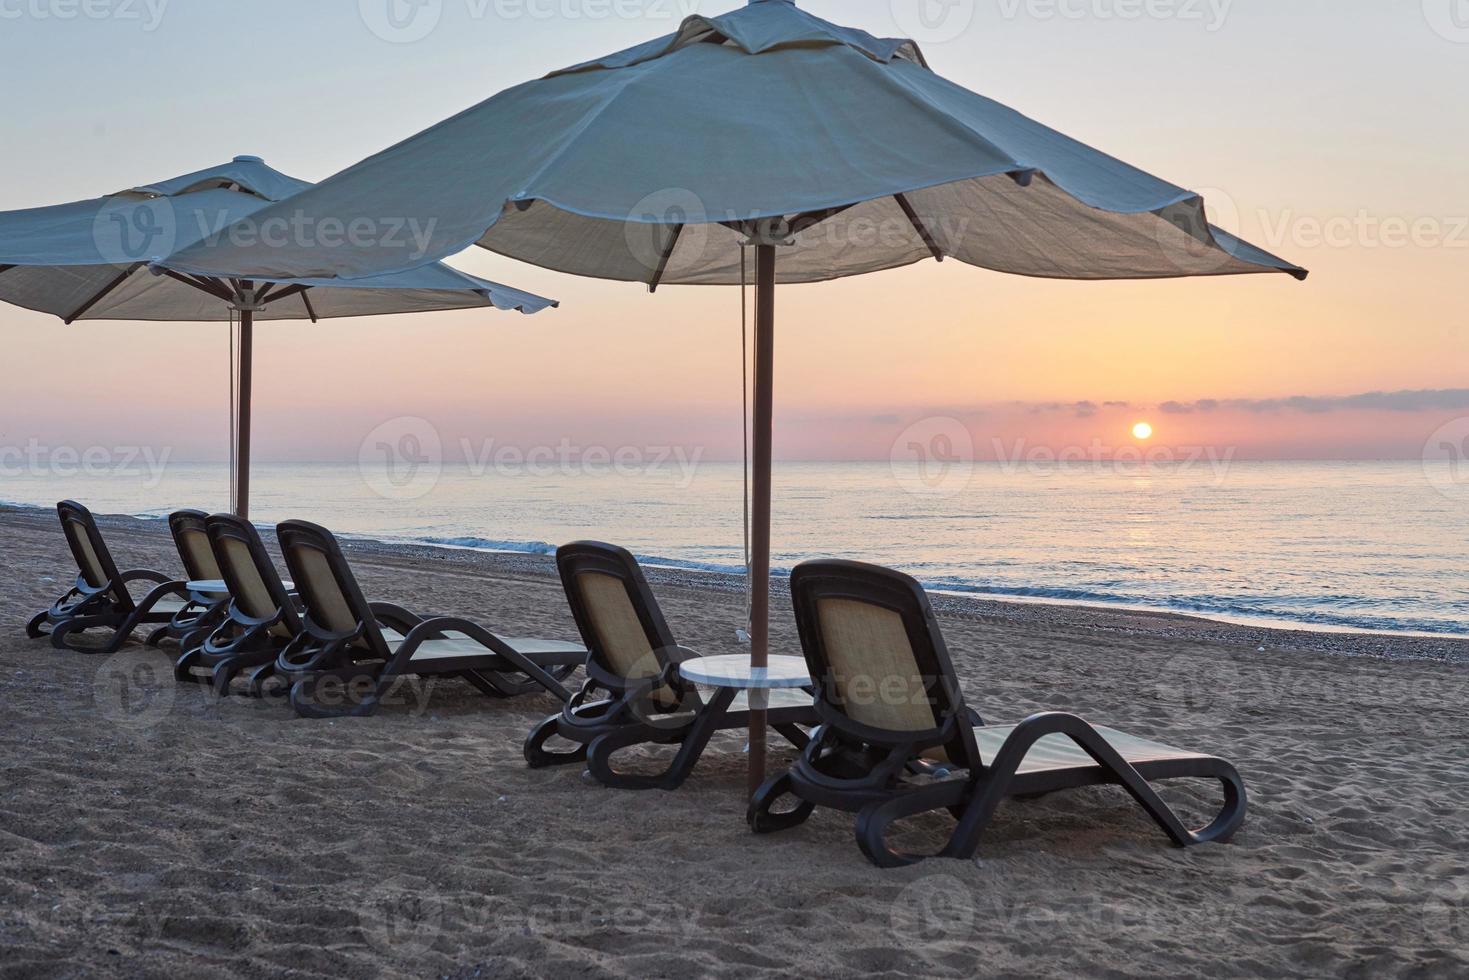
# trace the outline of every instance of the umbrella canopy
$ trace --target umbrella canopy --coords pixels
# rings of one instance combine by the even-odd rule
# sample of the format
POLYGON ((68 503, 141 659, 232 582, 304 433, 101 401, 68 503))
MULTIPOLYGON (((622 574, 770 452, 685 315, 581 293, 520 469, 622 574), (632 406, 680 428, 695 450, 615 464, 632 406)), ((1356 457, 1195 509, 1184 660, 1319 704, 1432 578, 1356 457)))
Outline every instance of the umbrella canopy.
POLYGON ((533 314, 556 302, 478 278, 436 262, 403 272, 354 280, 224 275, 190 276, 172 269, 168 257, 179 247, 209 240, 265 208, 310 188, 310 184, 273 170, 256 157, 240 156, 227 164, 101 198, 48 207, 0 213, 0 300, 57 316, 70 323, 80 319, 170 321, 240 321, 233 493, 236 512, 244 515, 248 509, 252 327, 254 319, 312 319, 489 307, 533 314))
MULTIPOLYGON (((227 164, 101 198, 0 214, 0 300, 72 321, 79 319, 174 321, 230 320, 238 304, 222 301, 215 291, 170 275, 168 256, 179 248, 206 240, 259 211, 313 186, 272 169, 255 157, 239 157, 227 164)), ((487 307, 533 313, 555 305, 554 301, 462 273, 437 262, 403 273, 348 282, 291 277, 257 278, 256 287, 273 286, 263 297, 292 288, 290 297, 251 311, 255 320, 324 318, 487 307)))
MULTIPOLYGON (((741 233, 728 224, 839 209, 781 253, 778 282, 827 280, 947 256, 990 269, 1033 276, 1088 279, 1145 278, 1302 270, 1209 224, 1201 196, 1142 172, 931 72, 916 45, 830 24, 783 0, 756 0, 719 17, 691 16, 675 34, 514 87, 332 178, 292 204, 315 218, 411 214, 434 223, 430 258, 446 256, 473 243, 552 269, 603 278, 658 283, 738 283, 741 233), (627 222, 659 226, 630 234, 627 222)), ((389 251, 322 247, 313 241, 253 256, 263 273, 355 277, 409 267, 389 251)), ((235 250, 195 247, 177 257, 183 268, 218 274, 239 262, 235 250)))
MULTIPOLYGON (((575 274, 646 283, 726 284, 742 282, 744 247, 755 247, 756 302, 751 569, 751 662, 766 665, 775 304, 774 283, 822 281, 946 257, 1016 275, 1072 279, 1135 279, 1281 272, 1303 280, 1306 271, 1209 224, 1202 196, 1143 172, 937 75, 912 41, 880 38, 809 15, 787 0, 754 0, 723 16, 687 18, 675 33, 508 90, 335 176, 292 200, 291 211, 311 222, 408 214, 433 231, 427 257, 445 256, 472 243, 534 264, 575 274)), ((355 278, 408 268, 392 251, 327 248, 308 242, 264 253, 199 244, 174 256, 179 268, 208 275, 243 267, 262 274, 355 278)), ((763 772, 763 720, 753 711, 750 746, 752 788, 763 772)))

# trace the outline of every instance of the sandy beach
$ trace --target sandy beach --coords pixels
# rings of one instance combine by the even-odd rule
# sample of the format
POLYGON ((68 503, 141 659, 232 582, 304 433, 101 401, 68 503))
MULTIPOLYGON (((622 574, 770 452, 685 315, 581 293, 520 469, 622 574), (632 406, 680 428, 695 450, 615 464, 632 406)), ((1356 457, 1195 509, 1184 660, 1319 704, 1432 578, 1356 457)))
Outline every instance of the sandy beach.
MULTIPOLYGON (((1176 850, 1119 789, 1091 790, 1003 806, 974 863, 936 861, 893 872, 871 868, 853 845, 851 817, 822 811, 802 828, 769 838, 750 835, 742 819, 744 762, 738 737, 718 738, 687 785, 675 793, 636 794, 599 788, 574 768, 531 772, 520 757, 525 732, 556 707, 549 696, 492 702, 456 681, 411 688, 371 719, 303 722, 281 703, 211 698, 203 688, 173 684, 168 653, 131 644, 113 658, 58 651, 24 638, 24 619, 53 600, 74 574, 53 514, 13 509, 0 514, 6 587, 0 600, 0 785, 0 977, 755 976, 1464 976, 1469 970, 1469 744, 1469 643, 1278 632, 1164 616, 944 598, 940 615, 969 700, 994 722, 1051 708, 1233 760, 1250 787, 1251 815, 1232 845, 1176 850)), ((366 592, 421 611, 468 616, 502 633, 576 638, 549 559, 354 542, 350 551, 366 592)), ((655 571, 654 586, 681 642, 707 653, 732 653, 742 597, 728 579, 655 571)), ((163 522, 102 520, 120 566, 176 569, 163 522)), ((1197 819, 1214 803, 1209 787, 1169 789, 1168 800, 1197 819)), ((797 653, 788 599, 775 601, 774 649, 797 653)), ((938 845, 948 824, 938 817, 914 827, 912 844, 938 845)))

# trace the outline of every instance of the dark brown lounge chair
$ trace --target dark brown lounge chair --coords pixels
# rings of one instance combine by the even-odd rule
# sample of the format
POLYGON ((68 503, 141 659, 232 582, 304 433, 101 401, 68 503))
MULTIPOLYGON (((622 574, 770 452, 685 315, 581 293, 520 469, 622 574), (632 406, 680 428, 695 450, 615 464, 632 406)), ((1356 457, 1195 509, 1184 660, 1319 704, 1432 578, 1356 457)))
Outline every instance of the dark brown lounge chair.
MULTIPOLYGON (((168 517, 170 531, 185 571, 186 582, 221 580, 222 576, 211 547, 206 526, 207 514, 197 510, 179 510, 168 517)), ((157 647, 165 640, 182 641, 186 636, 216 624, 224 617, 229 605, 229 593, 210 593, 187 590, 188 601, 168 622, 148 636, 145 645, 157 647)))
POLYGON ((491 697, 510 697, 541 689, 566 702, 571 696, 560 682, 585 661, 586 651, 575 643, 525 638, 503 638, 470 621, 451 617, 422 618, 393 603, 367 602, 335 537, 325 528, 302 521, 287 521, 278 526, 279 541, 303 608, 302 632, 277 658, 276 673, 291 684, 290 702, 299 714, 309 717, 361 716, 374 712, 393 683, 407 676, 444 676, 461 678, 491 697))
MULTIPOLYGON (((678 675, 678 663, 698 654, 677 644, 634 557, 623 548, 598 542, 576 542, 557 549, 557 563, 565 592, 588 653, 585 685, 560 713, 546 719, 529 734, 523 751, 531 767, 585 762, 592 775, 605 785, 629 789, 675 789, 686 780, 715 731, 748 728, 749 712, 745 693, 722 688, 707 701, 678 675), (668 767, 656 776, 620 772, 611 764, 614 752, 645 744, 676 744, 680 747, 668 767), (556 735, 575 744, 570 750, 547 749, 547 742, 556 735)), ((809 690, 770 691, 767 723, 799 748, 808 742, 802 727, 816 724, 816 715, 809 690)))
POLYGON ((53 647, 89 653, 115 653, 140 625, 167 625, 177 613, 185 609, 190 600, 183 582, 149 569, 119 571, 91 513, 79 503, 67 499, 56 505, 62 528, 79 571, 72 589, 27 623, 27 635, 36 639, 49 634, 53 647), (69 642, 72 637, 93 629, 110 631, 110 636, 102 646, 76 646, 69 642), (127 586, 139 581, 153 583, 153 587, 142 599, 135 599, 127 586))
POLYGON ((748 820, 757 833, 780 830, 803 822, 817 805, 857 812, 857 844, 874 864, 890 868, 923 859, 891 848, 885 838, 894 822, 928 811, 949 811, 958 820, 941 856, 970 859, 999 802, 1009 797, 1032 797, 1083 786, 1120 784, 1178 846, 1229 839, 1245 819, 1246 788, 1234 767, 1222 760, 1092 725, 1074 714, 1040 713, 1016 725, 987 725, 965 703, 936 619, 921 585, 902 573, 852 562, 818 561, 800 564, 792 574, 792 590, 801 642, 816 688, 822 728, 795 766, 765 783, 749 806, 748 820), (1189 831, 1149 783, 1184 778, 1216 780, 1223 786, 1224 803, 1214 820, 1201 830, 1189 831), (776 810, 786 795, 796 800, 794 808, 776 810))
POLYGON ((183 652, 175 666, 176 680, 210 684, 217 696, 229 695, 233 679, 247 671, 248 692, 259 697, 281 651, 301 633, 301 624, 294 605, 255 527, 245 519, 227 513, 207 517, 206 526, 211 550, 230 595, 225 617, 183 637, 183 652))

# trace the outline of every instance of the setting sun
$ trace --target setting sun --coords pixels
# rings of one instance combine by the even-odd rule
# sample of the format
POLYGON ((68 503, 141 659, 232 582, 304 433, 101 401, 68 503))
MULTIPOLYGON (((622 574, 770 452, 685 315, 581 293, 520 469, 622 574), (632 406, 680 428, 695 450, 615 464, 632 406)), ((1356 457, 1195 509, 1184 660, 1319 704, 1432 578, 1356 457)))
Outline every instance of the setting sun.
POLYGON ((1146 440, 1151 438, 1153 434, 1153 428, 1148 422, 1139 422, 1132 428, 1132 433, 1135 438, 1139 440, 1146 440))

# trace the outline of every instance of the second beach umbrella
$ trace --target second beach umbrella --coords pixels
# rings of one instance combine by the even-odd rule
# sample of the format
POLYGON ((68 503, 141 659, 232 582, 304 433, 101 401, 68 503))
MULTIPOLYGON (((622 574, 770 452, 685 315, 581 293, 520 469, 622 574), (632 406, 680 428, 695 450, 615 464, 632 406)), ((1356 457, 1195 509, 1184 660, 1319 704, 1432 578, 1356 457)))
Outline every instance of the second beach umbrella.
MULTIPOLYGON (((0 301, 56 315, 68 324, 78 320, 239 321, 238 360, 234 375, 233 508, 240 516, 248 516, 254 321, 259 320, 334 318, 489 307, 531 313, 556 305, 554 301, 477 278, 437 262, 395 274, 353 280, 184 274, 170 268, 168 256, 176 249, 220 233, 271 204, 284 201, 312 185, 273 170, 256 157, 241 156, 226 164, 93 200, 0 213, 0 301)), ((254 248, 272 247, 262 240, 254 248)))

